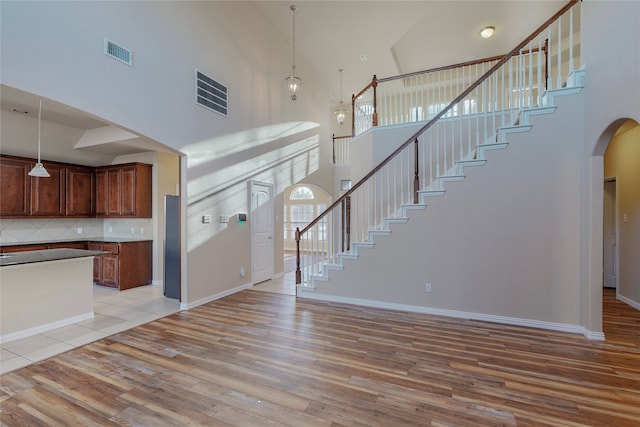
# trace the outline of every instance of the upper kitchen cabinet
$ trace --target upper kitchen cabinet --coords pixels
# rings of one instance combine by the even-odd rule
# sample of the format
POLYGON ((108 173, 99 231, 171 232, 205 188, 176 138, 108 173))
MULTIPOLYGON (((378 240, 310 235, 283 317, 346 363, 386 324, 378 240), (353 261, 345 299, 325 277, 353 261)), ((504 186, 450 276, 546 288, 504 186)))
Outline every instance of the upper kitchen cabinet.
POLYGON ((66 216, 88 217, 95 215, 95 174, 93 168, 89 167, 75 166, 66 167, 66 216))
POLYGON ((65 215, 65 204, 66 200, 65 181, 66 177, 64 165, 52 163, 43 162, 43 165, 50 175, 50 177, 28 177, 30 180, 30 191, 31 195, 30 216, 60 217, 65 215))
POLYGON ((30 209, 30 178, 28 174, 32 166, 31 160, 0 156, 0 182, 2 194, 0 198, 0 216, 13 217, 25 216, 29 215, 30 209))
POLYGON ((96 168, 96 217, 109 217, 152 218, 152 165, 139 163, 130 163, 96 168))

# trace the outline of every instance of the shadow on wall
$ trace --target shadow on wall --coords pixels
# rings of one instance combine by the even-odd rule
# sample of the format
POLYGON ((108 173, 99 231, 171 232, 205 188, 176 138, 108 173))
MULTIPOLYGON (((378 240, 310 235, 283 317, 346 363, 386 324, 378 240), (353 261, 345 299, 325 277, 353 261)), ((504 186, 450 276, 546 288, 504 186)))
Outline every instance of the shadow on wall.
POLYGON ((249 204, 246 182, 252 180, 274 183, 274 196, 319 169, 319 145, 318 124, 310 122, 293 122, 259 128, 200 142, 186 147, 182 150, 187 154, 187 215, 188 251, 195 249, 226 228, 226 224, 219 223, 219 217, 227 215, 231 217, 240 212, 248 212, 249 204), (203 227, 203 215, 211 215, 211 223, 203 227))

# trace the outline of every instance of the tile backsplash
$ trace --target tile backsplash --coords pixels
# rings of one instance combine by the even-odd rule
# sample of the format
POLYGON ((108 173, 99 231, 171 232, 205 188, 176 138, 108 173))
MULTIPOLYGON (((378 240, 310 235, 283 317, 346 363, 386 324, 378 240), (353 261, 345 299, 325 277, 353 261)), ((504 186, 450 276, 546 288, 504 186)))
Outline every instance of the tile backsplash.
POLYGON ((106 237, 132 237, 153 239, 153 219, 100 219, 86 218, 34 219, 0 219, 0 245, 17 244, 45 241, 72 240, 81 240, 106 237))

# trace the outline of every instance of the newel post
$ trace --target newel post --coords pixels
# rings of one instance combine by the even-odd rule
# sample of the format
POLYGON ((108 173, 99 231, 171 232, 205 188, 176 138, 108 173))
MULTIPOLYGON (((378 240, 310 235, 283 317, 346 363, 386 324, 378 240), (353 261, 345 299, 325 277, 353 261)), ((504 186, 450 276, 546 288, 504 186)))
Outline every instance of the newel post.
POLYGON ((373 75, 372 81, 373 93, 373 107, 372 126, 374 127, 378 126, 378 122, 377 101, 377 76, 373 75))
POLYGON ((420 181, 419 178, 419 151, 418 140, 417 137, 414 141, 415 160, 414 175, 414 204, 418 204, 419 198, 420 181))
POLYGON ((295 235, 296 245, 296 280, 296 284, 301 284, 302 280, 301 276, 300 261, 300 232, 299 227, 296 227, 295 235))

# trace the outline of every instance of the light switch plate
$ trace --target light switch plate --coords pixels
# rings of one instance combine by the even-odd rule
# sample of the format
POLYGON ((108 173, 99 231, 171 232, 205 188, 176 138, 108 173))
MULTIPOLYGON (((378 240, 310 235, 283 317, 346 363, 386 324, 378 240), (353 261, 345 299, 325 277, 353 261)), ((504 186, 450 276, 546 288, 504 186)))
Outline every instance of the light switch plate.
POLYGON ((211 215, 203 215, 202 218, 202 222, 203 224, 207 224, 211 223, 211 215))
POLYGON ((227 215, 221 215, 219 218, 219 222, 222 223, 228 223, 229 221, 229 216, 227 215))

